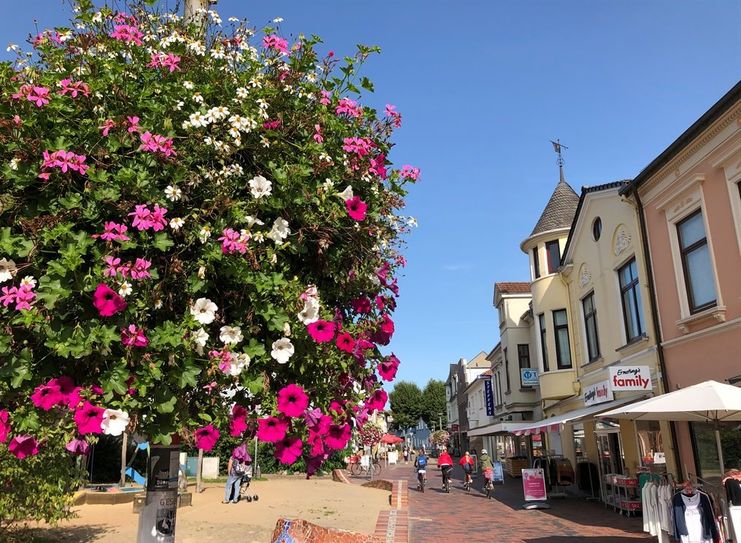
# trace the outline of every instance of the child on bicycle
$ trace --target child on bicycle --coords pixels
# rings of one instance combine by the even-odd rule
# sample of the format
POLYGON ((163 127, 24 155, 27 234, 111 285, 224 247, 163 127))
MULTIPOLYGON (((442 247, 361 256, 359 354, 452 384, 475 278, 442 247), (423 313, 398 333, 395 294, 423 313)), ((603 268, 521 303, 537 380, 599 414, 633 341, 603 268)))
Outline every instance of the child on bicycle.
POLYGON ((444 446, 443 446, 437 462, 441 470, 442 474, 442 479, 443 489, 447 489, 450 477, 450 473, 452 470, 453 465, 453 461, 451 457, 444 446))
POLYGON ((423 449, 420 449, 416 459, 415 460, 414 465, 417 475, 419 483, 419 488, 424 492, 424 484, 426 481, 426 469, 428 461, 428 458, 423 449))
POLYGON ((471 485, 472 481, 471 475, 473 471, 474 465, 474 460, 469 451, 465 451, 465 455, 460 458, 459 463, 462 467, 465 475, 465 485, 471 485))

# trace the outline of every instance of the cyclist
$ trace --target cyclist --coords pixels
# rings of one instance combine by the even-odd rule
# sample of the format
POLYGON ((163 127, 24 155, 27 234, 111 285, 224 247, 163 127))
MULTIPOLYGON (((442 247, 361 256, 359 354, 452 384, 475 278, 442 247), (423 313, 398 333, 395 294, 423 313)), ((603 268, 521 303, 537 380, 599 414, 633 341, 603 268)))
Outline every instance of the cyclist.
POLYGON ((464 471, 465 477, 464 485, 467 489, 470 488, 472 481, 471 475, 473 471, 474 464, 474 460, 469 451, 465 451, 465 455, 460 458, 459 463, 462 467, 464 471))
POLYGON ((419 453, 416 458, 414 464, 415 469, 419 483, 418 488, 424 493, 424 485, 426 481, 426 469, 428 461, 428 458, 424 452, 424 450, 420 448, 419 453))
POLYGON ((485 488, 489 491, 493 489, 493 463, 491 458, 488 454, 486 449, 482 449, 481 454, 479 458, 480 464, 485 480, 485 488))
POLYGON ((438 458, 438 466, 440 467, 442 474, 442 478, 443 490, 449 490, 449 484, 450 474, 452 470, 453 465, 453 461, 451 457, 444 446, 440 450, 440 454, 438 458))

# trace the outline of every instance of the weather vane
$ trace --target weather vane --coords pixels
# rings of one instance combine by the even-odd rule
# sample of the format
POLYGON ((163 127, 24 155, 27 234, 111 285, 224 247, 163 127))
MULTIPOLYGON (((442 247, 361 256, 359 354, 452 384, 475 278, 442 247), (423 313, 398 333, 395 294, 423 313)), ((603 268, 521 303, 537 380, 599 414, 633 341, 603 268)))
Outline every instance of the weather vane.
POLYGON ((560 181, 564 181, 563 167, 564 163, 562 152, 563 149, 568 149, 568 147, 560 143, 560 138, 555 141, 551 140, 554 150, 558 154, 557 163, 559 167, 560 177, 560 181))

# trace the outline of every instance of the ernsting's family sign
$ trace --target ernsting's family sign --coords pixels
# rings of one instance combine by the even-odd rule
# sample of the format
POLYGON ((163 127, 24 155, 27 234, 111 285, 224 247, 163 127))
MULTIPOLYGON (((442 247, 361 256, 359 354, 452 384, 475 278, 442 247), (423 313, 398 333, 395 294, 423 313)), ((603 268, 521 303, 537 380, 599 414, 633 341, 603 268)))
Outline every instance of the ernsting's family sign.
POLYGON ((650 370, 648 366, 620 366, 618 367, 610 367, 610 384, 613 392, 624 391, 649 391, 653 388, 650 374, 650 370))

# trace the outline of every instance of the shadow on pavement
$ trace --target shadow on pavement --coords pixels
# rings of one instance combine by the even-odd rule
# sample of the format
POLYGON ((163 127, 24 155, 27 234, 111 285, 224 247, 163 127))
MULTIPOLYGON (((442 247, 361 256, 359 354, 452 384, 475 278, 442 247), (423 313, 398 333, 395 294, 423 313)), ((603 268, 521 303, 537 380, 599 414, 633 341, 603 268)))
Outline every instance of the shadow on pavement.
POLYGON ((633 543, 644 542, 647 540, 642 537, 625 537, 619 536, 615 537, 607 536, 552 536, 540 538, 522 540, 526 543, 633 543))
POLYGON ((37 543, 87 543, 95 541, 102 541, 101 537, 110 531, 107 527, 98 525, 91 525, 89 526, 59 527, 39 528, 29 529, 28 533, 32 535, 32 542, 37 543))

